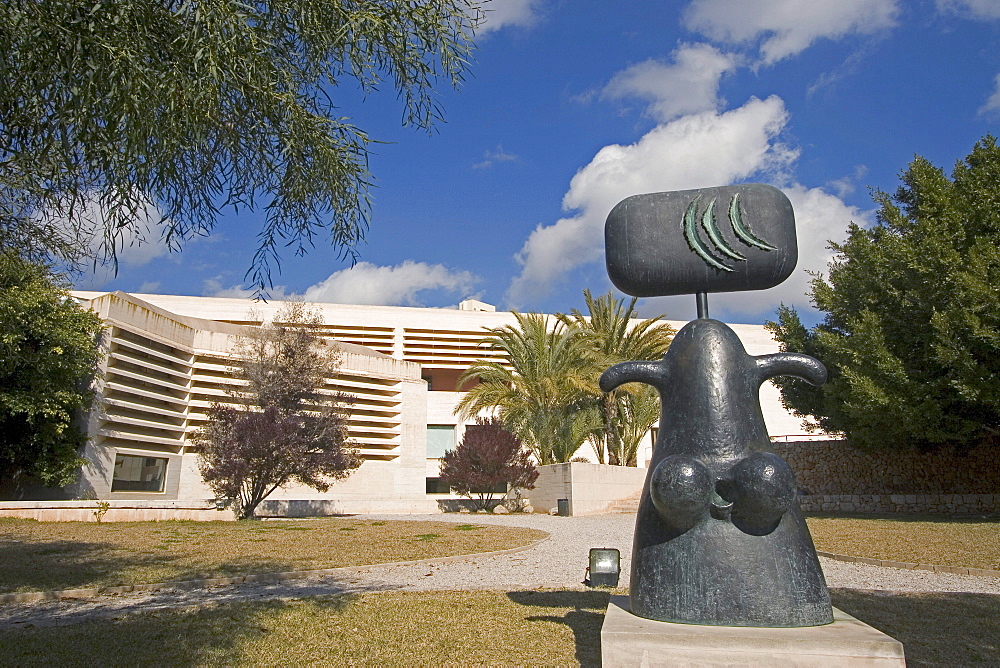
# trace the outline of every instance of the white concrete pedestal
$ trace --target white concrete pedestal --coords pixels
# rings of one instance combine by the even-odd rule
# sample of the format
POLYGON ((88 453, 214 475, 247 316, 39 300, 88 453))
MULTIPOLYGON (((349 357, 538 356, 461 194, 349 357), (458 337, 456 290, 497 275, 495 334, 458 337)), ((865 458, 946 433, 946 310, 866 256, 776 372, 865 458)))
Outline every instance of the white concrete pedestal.
POLYGON ((632 615, 629 611, 629 599, 625 596, 612 596, 601 632, 602 662, 605 668, 632 666, 652 667, 657 666, 728 666, 837 667, 905 667, 903 647, 900 642, 835 608, 833 623, 821 626, 794 628, 768 628, 694 625, 655 621, 632 615))

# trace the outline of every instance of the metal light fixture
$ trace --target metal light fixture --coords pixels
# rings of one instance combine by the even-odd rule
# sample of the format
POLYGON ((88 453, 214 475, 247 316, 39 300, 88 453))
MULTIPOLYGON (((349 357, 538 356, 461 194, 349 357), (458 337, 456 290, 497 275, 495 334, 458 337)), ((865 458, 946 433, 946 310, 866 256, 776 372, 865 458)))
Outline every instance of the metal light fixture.
POLYGON ((620 550, 612 548, 592 548, 589 552, 589 563, 587 584, 592 587, 600 586, 617 587, 620 573, 620 550))

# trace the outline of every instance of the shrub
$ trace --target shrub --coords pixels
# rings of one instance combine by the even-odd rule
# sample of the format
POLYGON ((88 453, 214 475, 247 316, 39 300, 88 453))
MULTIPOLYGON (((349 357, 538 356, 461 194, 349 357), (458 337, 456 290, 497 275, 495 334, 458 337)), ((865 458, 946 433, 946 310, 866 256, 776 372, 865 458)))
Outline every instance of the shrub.
POLYGON ((513 489, 517 495, 520 489, 532 489, 539 474, 529 453, 515 435, 503 428, 501 420, 494 418, 478 420, 476 425, 469 425, 458 448, 446 452, 441 463, 440 478, 460 495, 474 499, 476 510, 489 510, 499 504, 500 500, 493 502, 499 488, 513 489))

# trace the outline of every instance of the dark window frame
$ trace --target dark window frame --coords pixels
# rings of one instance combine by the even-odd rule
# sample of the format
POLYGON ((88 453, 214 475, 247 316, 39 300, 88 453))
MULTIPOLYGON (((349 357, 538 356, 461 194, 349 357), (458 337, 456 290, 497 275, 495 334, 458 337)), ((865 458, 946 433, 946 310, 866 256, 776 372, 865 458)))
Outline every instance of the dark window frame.
POLYGON ((166 485, 167 470, 169 465, 169 458, 125 453, 116 453, 112 477, 111 492, 132 492, 163 493, 166 485), (120 459, 124 462, 126 458, 144 460, 139 468, 139 480, 119 478, 115 477, 120 469, 119 464, 120 459), (159 474, 148 479, 142 479, 149 474, 159 474))

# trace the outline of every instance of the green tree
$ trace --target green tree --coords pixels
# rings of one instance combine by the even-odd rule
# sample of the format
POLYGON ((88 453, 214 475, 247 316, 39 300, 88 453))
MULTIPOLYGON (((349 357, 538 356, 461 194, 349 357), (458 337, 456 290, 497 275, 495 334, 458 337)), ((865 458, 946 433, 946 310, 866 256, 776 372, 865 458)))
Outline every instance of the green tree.
POLYGON ((321 315, 299 302, 291 302, 277 312, 272 322, 250 330, 235 344, 237 363, 231 373, 243 383, 230 391, 231 404, 214 404, 208 412, 209 422, 195 437, 201 447, 200 468, 205 481, 219 497, 232 501, 237 519, 253 519, 258 504, 280 487, 296 482, 325 493, 334 481, 346 477, 362 463, 348 437, 347 422, 351 397, 327 390, 327 381, 339 371, 340 352, 315 334, 313 329, 322 322, 321 315))
MULTIPOLYGON (((584 314, 576 309, 558 316, 562 322, 578 331, 588 351, 587 359, 591 364, 595 387, 600 374, 609 367, 620 362, 634 360, 658 360, 664 355, 676 330, 669 325, 660 321, 664 315, 638 321, 635 307, 638 300, 633 297, 626 306, 625 299, 616 299, 611 291, 595 299, 589 290, 584 290, 584 296, 588 314, 584 314)), ((659 400, 655 390, 645 385, 632 383, 624 385, 609 393, 602 393, 598 387, 594 401, 600 412, 602 426, 590 438, 599 462, 604 463, 606 454, 609 464, 635 466, 639 443, 659 417, 659 400)))
POLYGON ((817 274, 812 282, 811 299, 826 317, 812 330, 803 326, 795 310, 782 305, 776 322, 767 323, 785 350, 811 354, 827 364, 831 380, 818 389, 791 378, 776 379, 788 407, 827 431, 844 432, 852 443, 866 448, 967 448, 982 443, 995 443, 1000 431, 1000 150, 993 136, 985 136, 950 175, 919 155, 901 175, 902 184, 894 195, 876 191, 877 224, 869 230, 851 223, 846 243, 833 245, 836 255, 825 278, 817 274))
POLYGON ((430 130, 442 114, 432 95, 439 84, 459 86, 468 67, 474 30, 480 18, 479 0, 421 0, 413 3, 378 0, 270 0, 250 3, 231 0, 124 0, 90 3, 16 0, 0 3, 0 180, 0 245, 28 257, 56 257, 75 262, 82 258, 81 238, 94 223, 104 240, 103 251, 111 260, 123 236, 141 231, 147 205, 158 208, 163 236, 173 249, 192 236, 209 234, 221 209, 264 209, 265 219, 248 275, 263 290, 282 245, 302 254, 318 236, 328 235, 333 246, 348 254, 363 237, 368 218, 368 135, 345 115, 347 103, 335 95, 343 83, 356 84, 363 94, 373 93, 389 81, 403 103, 403 123, 430 130), (104 218, 85 215, 98 206, 104 218))
POLYGON ((477 380, 457 405, 460 413, 467 418, 485 410, 493 413, 533 451, 541 464, 569 461, 578 448, 600 424, 600 418, 590 401, 596 382, 589 370, 584 341, 578 331, 557 320, 551 323, 544 315, 513 313, 518 324, 491 329, 482 343, 491 350, 504 352, 507 362, 481 360, 465 371, 459 379, 460 387, 477 380))
POLYGON ((0 481, 9 484, 29 475, 48 486, 65 486, 73 481, 82 462, 78 452, 86 442, 86 433, 76 424, 82 413, 90 408, 93 397, 91 384, 102 356, 100 341, 103 325, 96 313, 82 310, 68 294, 66 282, 46 266, 30 262, 11 252, 0 252, 0 417, 0 481))

